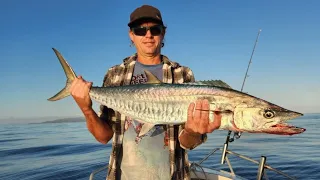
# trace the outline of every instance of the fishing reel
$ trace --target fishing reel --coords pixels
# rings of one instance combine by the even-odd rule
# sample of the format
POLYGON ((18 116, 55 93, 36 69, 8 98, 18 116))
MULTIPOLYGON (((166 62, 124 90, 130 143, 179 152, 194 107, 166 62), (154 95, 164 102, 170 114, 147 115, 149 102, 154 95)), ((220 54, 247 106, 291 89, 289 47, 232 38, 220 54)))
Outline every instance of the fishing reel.
POLYGON ((231 132, 233 131, 229 131, 227 136, 226 143, 232 142, 236 139, 239 139, 241 136, 241 132, 233 132, 233 137, 230 138, 231 132))

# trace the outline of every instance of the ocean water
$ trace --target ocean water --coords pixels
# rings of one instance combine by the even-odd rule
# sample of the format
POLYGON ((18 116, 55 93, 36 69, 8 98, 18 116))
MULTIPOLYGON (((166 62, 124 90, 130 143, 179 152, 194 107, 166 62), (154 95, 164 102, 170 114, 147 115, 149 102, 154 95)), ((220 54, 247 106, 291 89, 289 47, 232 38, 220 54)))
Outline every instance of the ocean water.
MULTIPOLYGON (((108 163, 111 144, 104 145, 97 142, 87 130, 85 122, 80 122, 76 123, 29 124, 6 124, 0 126, 0 180, 28 180, 57 179, 61 180, 68 179, 89 179, 90 173, 108 163)), ((291 121, 291 123, 299 127, 303 127, 307 129, 303 134, 291 136, 282 136, 262 134, 250 134, 244 133, 240 138, 229 144, 229 150, 252 158, 258 161, 262 155, 267 157, 266 163, 274 168, 298 179, 320 179, 320 142, 319 138, 320 120, 320 114, 306 114, 305 116, 291 121)), ((189 152, 189 159, 194 162, 198 162, 215 148, 222 147, 227 135, 227 131, 216 131, 208 135, 208 141, 197 148, 189 152)), ((232 155, 228 156, 235 173, 249 179, 256 179, 258 166, 252 163, 238 158, 232 155)), ((205 161, 202 165, 217 169, 228 170, 227 165, 220 165, 221 152, 219 151, 205 161)), ((267 175, 269 179, 286 179, 285 177, 267 170, 267 175)))

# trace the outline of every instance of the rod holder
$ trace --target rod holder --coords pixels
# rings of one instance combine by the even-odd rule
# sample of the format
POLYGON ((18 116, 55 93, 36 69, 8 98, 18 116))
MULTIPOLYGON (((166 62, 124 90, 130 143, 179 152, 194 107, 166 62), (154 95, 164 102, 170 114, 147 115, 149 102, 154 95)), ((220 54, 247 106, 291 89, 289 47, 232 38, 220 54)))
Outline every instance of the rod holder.
POLYGON ((266 161, 266 157, 265 156, 261 156, 261 157, 258 169, 257 180, 262 180, 262 178, 264 174, 264 168, 266 161))
POLYGON ((224 164, 227 151, 228 145, 226 142, 223 147, 221 160, 221 164, 224 164))

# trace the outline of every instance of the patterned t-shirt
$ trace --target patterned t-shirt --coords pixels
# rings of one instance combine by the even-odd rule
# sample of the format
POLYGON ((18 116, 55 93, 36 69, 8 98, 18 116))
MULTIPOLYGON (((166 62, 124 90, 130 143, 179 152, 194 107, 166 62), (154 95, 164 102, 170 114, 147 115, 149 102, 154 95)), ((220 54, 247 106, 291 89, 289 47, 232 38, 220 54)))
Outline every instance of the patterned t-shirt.
MULTIPOLYGON (((167 138, 166 132, 163 126, 155 126, 145 134, 141 136, 139 136, 140 131, 143 126, 143 124, 135 120, 128 119, 125 123, 125 131, 123 139, 123 154, 121 164, 121 170, 122 172, 121 179, 129 180, 136 180, 151 179, 155 180, 170 179, 170 171, 169 154, 166 142, 168 137, 167 138)), ((147 78, 143 70, 148 70, 156 76, 160 80, 162 80, 163 72, 162 68, 164 64, 152 65, 146 65, 142 64, 137 61, 135 65, 133 75, 131 80, 131 84, 143 84, 147 82, 147 78)))

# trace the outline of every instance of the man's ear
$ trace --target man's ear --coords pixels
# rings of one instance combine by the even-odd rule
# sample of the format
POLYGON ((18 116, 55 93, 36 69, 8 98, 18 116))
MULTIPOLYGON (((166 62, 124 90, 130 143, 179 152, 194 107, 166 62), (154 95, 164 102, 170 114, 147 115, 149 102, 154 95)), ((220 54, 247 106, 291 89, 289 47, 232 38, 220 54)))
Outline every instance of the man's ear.
POLYGON ((134 35, 132 31, 131 30, 130 28, 129 30, 128 34, 129 32, 129 36, 131 40, 132 41, 133 41, 134 35))
POLYGON ((167 27, 164 27, 163 30, 163 37, 166 33, 166 31, 167 27))
POLYGON ((162 39, 161 40, 163 41, 165 37, 165 32, 163 32, 162 35, 162 39))

